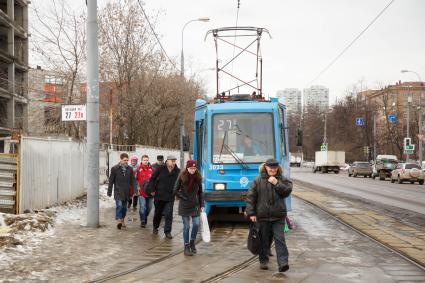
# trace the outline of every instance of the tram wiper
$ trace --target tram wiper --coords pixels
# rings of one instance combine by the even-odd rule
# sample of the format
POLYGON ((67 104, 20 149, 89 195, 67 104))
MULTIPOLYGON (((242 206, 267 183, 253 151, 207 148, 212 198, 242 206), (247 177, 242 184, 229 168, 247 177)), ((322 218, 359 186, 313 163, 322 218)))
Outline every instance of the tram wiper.
POLYGON ((219 163, 221 159, 221 157, 225 143, 225 141, 227 136, 227 132, 229 131, 225 131, 223 138, 222 144, 218 160, 219 163))
POLYGON ((226 144, 223 144, 227 151, 230 153, 237 163, 241 165, 243 169, 249 169, 249 167, 243 160, 239 158, 235 152, 226 144))

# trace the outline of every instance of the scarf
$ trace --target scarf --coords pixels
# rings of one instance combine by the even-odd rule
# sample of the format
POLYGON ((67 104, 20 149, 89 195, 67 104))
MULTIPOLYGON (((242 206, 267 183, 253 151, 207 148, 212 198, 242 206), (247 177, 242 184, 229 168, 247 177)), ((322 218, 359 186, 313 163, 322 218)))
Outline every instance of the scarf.
POLYGON ((189 172, 188 176, 189 174, 188 178, 189 176, 188 185, 188 192, 191 193, 192 193, 194 185, 196 180, 196 175, 194 174, 190 174, 189 172))

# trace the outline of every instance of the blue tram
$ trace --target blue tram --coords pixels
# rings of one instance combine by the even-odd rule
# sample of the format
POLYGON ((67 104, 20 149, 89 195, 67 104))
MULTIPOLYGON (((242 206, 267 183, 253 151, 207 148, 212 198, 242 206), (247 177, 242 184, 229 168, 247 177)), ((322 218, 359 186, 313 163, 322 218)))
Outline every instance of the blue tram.
MULTIPOLYGON (((219 101, 215 103, 208 103, 204 100, 198 99, 196 103, 194 126, 194 141, 193 152, 203 178, 203 187, 205 199, 205 208, 208 215, 214 210, 220 214, 219 210, 227 208, 226 214, 244 213, 246 192, 254 178, 259 175, 259 166, 269 158, 274 158, 278 160, 283 168, 285 177, 289 177, 289 159, 287 123, 285 106, 279 103, 276 97, 268 101, 261 99, 256 101, 255 96, 245 95, 241 96, 235 95, 224 101, 219 101)), ((290 210, 290 198, 287 198, 287 206, 290 210)))

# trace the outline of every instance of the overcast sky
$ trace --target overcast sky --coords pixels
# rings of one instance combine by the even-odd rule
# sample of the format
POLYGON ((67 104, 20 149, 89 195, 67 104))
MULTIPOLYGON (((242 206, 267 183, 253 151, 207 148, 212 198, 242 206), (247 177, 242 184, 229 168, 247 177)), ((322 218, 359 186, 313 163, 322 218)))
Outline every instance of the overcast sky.
MULTIPOLYGON (((265 27, 271 32, 272 40, 264 35, 262 41, 264 92, 271 96, 275 95, 276 91, 285 88, 305 88, 333 58, 353 40, 390 1, 385 0, 241 0, 238 25, 265 27)), ((396 0, 375 23, 332 67, 313 83, 329 87, 331 103, 338 97, 343 96, 347 88, 361 80, 371 88, 399 81, 416 81, 414 74, 401 74, 400 69, 409 69, 417 71, 425 81, 425 0, 396 0)), ((145 9, 151 15, 161 11, 155 31, 161 35, 162 43, 168 54, 180 64, 181 30, 186 21, 201 17, 211 17, 210 23, 196 22, 189 24, 185 31, 185 41, 186 75, 198 72, 205 82, 210 95, 215 94, 215 72, 207 69, 215 67, 215 53, 213 41, 211 37, 204 41, 206 31, 214 28, 235 25, 237 9, 237 0, 145 0, 145 9)), ((103 6, 106 1, 98 0, 99 5, 103 6)), ((236 61, 233 69, 239 68, 236 61)))
MULTIPOLYGON (((277 90, 292 87, 301 89, 307 86, 332 59, 348 45, 387 4, 390 0, 263 0, 241 0, 238 25, 264 27, 270 30, 272 39, 263 36, 262 47, 264 66, 264 91, 273 96, 277 90)), ((313 83, 328 86, 332 103, 336 96, 342 96, 349 86, 362 79, 370 87, 374 87, 378 84, 390 84, 398 80, 409 81, 417 80, 413 74, 401 74, 400 69, 411 69, 417 71, 425 80, 425 0, 396 0, 377 21, 330 69, 313 83)), ((170 56, 179 57, 181 42, 181 27, 190 19, 207 16, 211 18, 210 23, 195 22, 188 25, 185 31, 185 41, 186 73, 195 72, 215 66, 215 56, 213 40, 209 38, 204 43, 204 34, 209 29, 226 26, 233 26, 236 20, 237 0, 182 0, 178 1, 160 0, 145 0, 147 11, 158 10, 164 11, 156 31, 162 34, 162 42, 170 56)), ((215 76, 213 71, 202 71, 201 75, 208 84, 208 91, 215 93, 215 76)))

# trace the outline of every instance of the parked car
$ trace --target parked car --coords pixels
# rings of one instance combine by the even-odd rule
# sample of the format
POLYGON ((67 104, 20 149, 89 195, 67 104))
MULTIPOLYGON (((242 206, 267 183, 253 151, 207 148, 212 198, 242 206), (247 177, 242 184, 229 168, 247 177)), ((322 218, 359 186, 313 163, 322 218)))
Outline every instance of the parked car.
POLYGON ((357 161, 350 165, 350 166, 348 169, 348 176, 351 177, 351 176, 356 177, 360 175, 364 177, 372 177, 373 172, 371 164, 369 162, 365 162, 357 161))
POLYGON ((417 181, 420 185, 424 185, 425 173, 422 171, 420 166, 414 163, 398 163, 396 169, 392 171, 391 176, 391 183, 395 183, 396 179, 399 184, 403 183, 404 181, 408 181, 412 184, 417 181))

